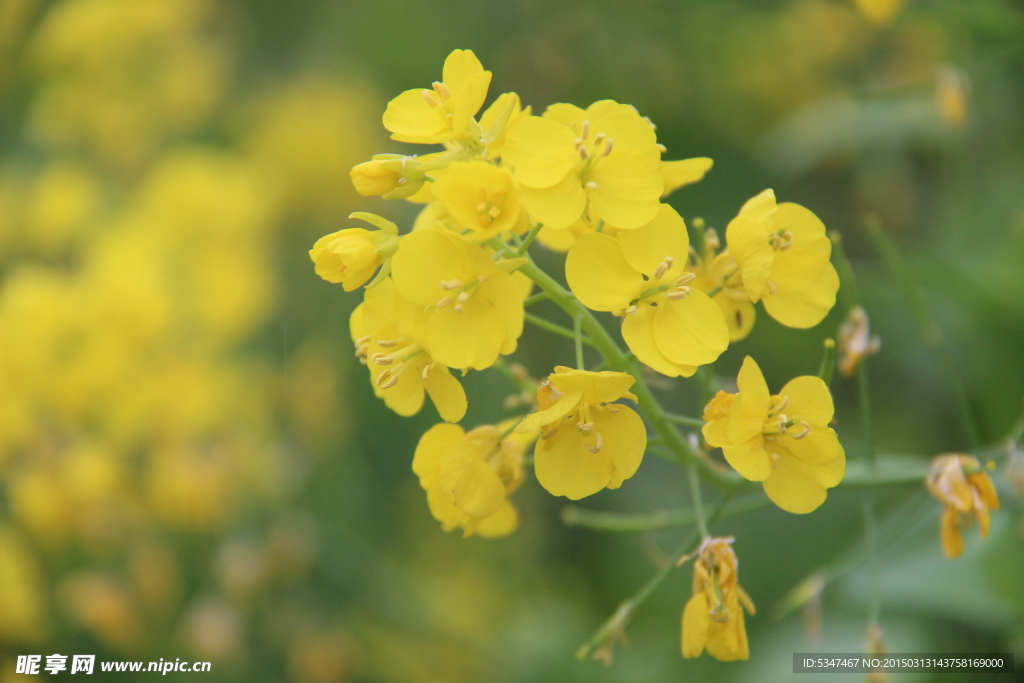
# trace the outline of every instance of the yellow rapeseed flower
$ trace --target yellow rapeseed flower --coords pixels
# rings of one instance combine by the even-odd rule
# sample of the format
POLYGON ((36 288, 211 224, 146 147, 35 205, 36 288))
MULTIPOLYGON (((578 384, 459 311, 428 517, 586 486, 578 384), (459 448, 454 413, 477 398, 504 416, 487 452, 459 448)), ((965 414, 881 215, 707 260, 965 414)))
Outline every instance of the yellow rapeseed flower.
POLYGON ((993 483, 976 458, 967 455, 945 454, 934 459, 926 484, 933 496, 943 503, 944 507, 940 525, 940 534, 945 555, 951 559, 961 556, 964 548, 962 530, 970 525, 971 513, 977 519, 982 539, 987 536, 990 525, 990 511, 999 509, 1000 503, 993 483))
POLYGON ((569 252, 566 261, 566 275, 569 286, 582 304, 595 311, 612 311, 624 317, 622 329, 623 338, 640 361, 667 376, 692 376, 699 365, 714 362, 728 345, 729 332, 721 310, 705 293, 688 286, 697 276, 687 271, 689 241, 684 221, 672 207, 664 203, 653 221, 640 228, 621 231, 614 237, 601 233, 585 234, 569 252))
POLYGON ((744 361, 737 379, 738 393, 732 395, 721 390, 705 408, 703 434, 709 445, 721 448, 728 463, 743 477, 752 481, 761 481, 768 497, 781 508, 792 513, 809 513, 826 501, 827 489, 838 485, 845 472, 845 453, 835 433, 829 426, 835 410, 828 388, 820 378, 812 376, 797 377, 786 384, 778 395, 771 395, 758 365, 749 355, 744 361))
POLYGON ((493 365, 499 354, 514 353, 523 328, 524 301, 533 283, 520 274, 507 272, 519 266, 520 262, 513 260, 493 261, 491 251, 469 241, 450 231, 427 229, 414 231, 402 238, 398 251, 392 260, 393 277, 398 294, 419 305, 429 307, 424 343, 436 360, 452 368, 484 369, 493 365))
POLYGON ((554 229, 568 228, 584 215, 591 224, 603 219, 621 229, 637 228, 651 221, 657 213, 664 185, 659 167, 661 153, 652 126, 630 106, 606 100, 592 104, 586 111, 568 104, 555 104, 541 116, 522 117, 509 128, 502 157, 511 167, 520 185, 524 204, 534 220, 554 229))
POLYGON ((473 128, 480 129, 473 118, 483 105, 491 79, 491 72, 484 70, 481 63, 471 50, 455 50, 445 59, 442 81, 434 82, 431 89, 412 89, 404 92, 389 102, 383 117, 383 124, 392 134, 392 139, 403 142, 426 144, 434 144, 460 140, 474 133, 473 128))
POLYGON ((756 309, 742 287, 730 287, 726 285, 727 268, 735 269, 735 263, 729 259, 728 254, 719 259, 717 252, 720 245, 716 231, 708 227, 704 233, 704 257, 696 257, 693 272, 696 276, 691 285, 694 289, 707 293, 716 292, 712 298, 719 306, 729 330, 729 342, 736 342, 746 338, 753 329, 756 318, 756 309))
POLYGON ((532 115, 532 106, 522 107, 519 96, 515 93, 503 93, 482 114, 480 120, 480 126, 484 132, 484 141, 486 145, 488 159, 495 159, 501 156, 505 144, 507 129, 520 119, 532 115))
POLYGON ((515 181, 507 170, 484 161, 453 162, 432 187, 433 196, 442 202, 446 213, 458 231, 468 230, 467 237, 474 240, 483 241, 520 226, 521 208, 515 181))
POLYGON ((550 493, 577 500, 606 488, 615 489, 634 474, 640 465, 646 446, 646 431, 640 416, 631 408, 613 402, 622 398, 637 399, 628 390, 636 380, 626 373, 608 371, 592 372, 559 366, 538 388, 538 411, 527 416, 515 430, 520 433, 543 432, 535 448, 534 468, 538 481, 550 493))
POLYGON ((508 498, 524 480, 523 456, 525 450, 536 437, 536 433, 502 435, 513 424, 512 420, 495 426, 485 425, 466 432, 459 425, 437 424, 422 436, 415 451, 412 467, 427 495, 430 511, 446 531, 461 527, 466 537, 475 533, 485 537, 505 536, 516 529, 518 522, 518 513, 508 498))
POLYGON ((753 602, 738 583, 738 561, 732 548, 733 538, 707 538, 699 549, 693 575, 693 595, 684 609, 682 620, 682 655, 687 658, 698 657, 706 649, 711 656, 721 661, 747 660, 750 656, 743 612, 743 608, 752 615, 756 613, 753 602))
POLYGON ((315 264, 315 273, 330 283, 341 283, 346 291, 353 291, 367 282, 378 268, 388 260, 398 247, 398 229, 393 223, 373 214, 359 212, 351 214, 350 218, 359 218, 377 226, 379 230, 372 231, 361 228, 349 228, 325 236, 316 241, 309 254, 315 264))
POLYGON ((434 359, 424 347, 426 314, 424 310, 399 295, 391 278, 385 278, 376 286, 367 290, 363 302, 354 310, 350 319, 350 328, 357 355, 367 364, 375 394, 384 400, 386 405, 400 415, 407 416, 415 414, 422 408, 425 393, 430 396, 443 420, 454 423, 464 417, 467 407, 466 395, 460 382, 452 376, 447 367, 434 359))
POLYGON ((831 243, 820 220, 808 209, 793 203, 776 204, 774 192, 766 190, 747 202, 726 228, 728 250, 717 257, 722 259, 726 287, 744 291, 752 302, 762 301, 767 312, 780 323, 793 328, 809 328, 820 322, 834 305, 839 283, 838 276, 830 261, 831 243))

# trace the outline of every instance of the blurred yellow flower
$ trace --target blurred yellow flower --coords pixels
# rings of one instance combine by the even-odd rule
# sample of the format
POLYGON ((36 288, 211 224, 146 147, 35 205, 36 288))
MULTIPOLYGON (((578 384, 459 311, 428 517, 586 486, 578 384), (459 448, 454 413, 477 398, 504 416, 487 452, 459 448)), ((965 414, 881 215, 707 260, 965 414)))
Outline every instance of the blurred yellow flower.
POLYGON ((514 352, 523 329, 524 313, 523 301, 528 295, 532 283, 521 275, 508 272, 519 266, 520 262, 509 260, 493 261, 489 250, 472 243, 449 231, 435 230, 418 230, 404 236, 392 261, 393 278, 398 294, 413 302, 430 308, 424 339, 425 347, 434 358, 448 367, 463 369, 484 369, 493 365, 499 354, 508 354, 514 352))
POLYGON ((446 366, 436 361, 424 347, 426 319, 425 311, 402 297, 397 291, 391 278, 386 278, 378 285, 366 291, 364 301, 354 310, 350 319, 350 328, 357 355, 367 364, 375 394, 384 400, 386 405, 400 415, 407 416, 415 414, 422 408, 425 393, 430 396, 443 420, 454 423, 464 417, 467 407, 466 395, 459 381, 453 377, 446 366))
POLYGON ((981 538, 986 538, 990 527, 990 511, 998 510, 1000 506, 998 495, 991 479, 975 457, 957 454, 946 454, 934 458, 926 484, 929 490, 944 506, 940 526, 942 544, 945 555, 952 559, 962 556, 964 548, 962 529, 969 526, 972 513, 978 522, 981 538))
POLYGON ((592 224, 602 219, 621 229, 636 228, 648 223, 657 215, 664 186, 659 168, 661 154, 653 128, 633 107, 607 100, 594 103, 586 110, 567 104, 551 105, 542 116, 523 117, 509 128, 502 157, 511 168, 521 187, 523 202, 532 217, 545 226, 556 229, 567 228, 585 215, 592 224))
POLYGON ((861 14, 873 22, 883 25, 892 21, 895 16, 906 2, 906 0, 853 0, 861 14))
POLYGON ((398 248, 399 241, 397 225, 373 214, 358 212, 351 214, 350 218, 358 218, 380 228, 372 231, 361 228, 349 228, 321 237, 314 245, 308 254, 315 265, 315 273, 330 283, 341 283, 345 291, 352 291, 369 281, 375 272, 388 261, 398 248))
POLYGON ((831 395, 825 383, 819 377, 803 376, 789 381, 778 395, 771 395, 758 364, 749 355, 744 361, 737 379, 738 393, 732 395, 721 390, 705 408, 703 434, 709 445, 721 448, 728 463, 743 477, 752 481, 761 481, 768 497, 781 508, 792 513, 810 513, 826 500, 827 489, 838 485, 845 472, 845 453, 835 433, 828 425, 832 420, 834 411, 831 395))
POLYGON ((641 362, 668 376, 692 376, 699 366, 715 361, 728 345, 729 332, 721 310, 705 293, 689 286, 696 276, 687 270, 689 255, 689 239, 684 221, 671 206, 663 204, 652 222, 637 229, 620 231, 615 238, 601 233, 585 233, 567 255, 565 268, 568 284, 580 302, 592 310, 611 311, 623 317, 622 334, 627 344, 641 362))
POLYGON ((433 144, 451 141, 464 141, 468 136, 479 135, 479 127, 473 118, 483 105, 491 79, 491 72, 484 70, 480 62, 471 50, 455 50, 445 59, 442 80, 434 83, 431 90, 417 88, 405 91, 389 102, 383 117, 384 126, 392 133, 392 139, 403 142, 426 144, 433 144))
POLYGON ((838 368, 843 377, 852 377, 863 359, 878 352, 881 346, 880 337, 870 334, 870 321, 864 308, 856 305, 849 313, 846 319, 840 324, 837 335, 838 339, 839 360, 838 368))
POLYGON ((503 432, 513 425, 513 420, 495 426, 485 425, 466 432, 456 424, 437 424, 422 436, 416 449, 412 466, 427 494, 428 503, 432 514, 446 531, 461 527, 466 537, 475 534, 490 538, 504 536, 514 531, 518 523, 518 513, 508 498, 524 480, 523 459, 524 450, 537 436, 536 432, 524 434, 514 433, 503 436, 503 432))
POLYGON ((520 433, 543 432, 535 448, 534 466, 538 482, 552 494, 576 500, 593 494, 605 488, 616 489, 640 467, 647 442, 646 432, 642 419, 632 408, 613 402, 623 398, 638 400, 628 390, 636 380, 626 373, 608 371, 592 372, 559 366, 538 388, 538 411, 527 416, 515 430, 520 433))
POLYGON ((46 627, 43 587, 43 574, 23 538, 9 526, 3 525, 0 529, 0 643, 34 643, 44 636, 46 627))
POLYGON ((700 181, 713 166, 713 160, 706 157, 698 157, 688 159, 669 161, 660 161, 659 168, 664 186, 662 197, 666 197, 680 188, 700 181))
POLYGON ((732 548, 733 538, 706 538, 700 547, 694 568, 693 593, 684 610, 682 620, 682 655, 687 658, 698 657, 706 649, 709 655, 721 661, 745 660, 750 657, 743 613, 744 609, 752 615, 756 612, 753 602, 738 583, 738 561, 732 548))

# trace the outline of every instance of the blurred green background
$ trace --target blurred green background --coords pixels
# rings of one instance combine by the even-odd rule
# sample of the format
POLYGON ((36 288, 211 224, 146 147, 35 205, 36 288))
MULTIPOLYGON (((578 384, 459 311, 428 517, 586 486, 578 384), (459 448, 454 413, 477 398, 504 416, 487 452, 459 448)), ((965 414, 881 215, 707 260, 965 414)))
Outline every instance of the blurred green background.
MULTIPOLYGON (((443 533, 431 517, 409 463, 419 435, 438 420, 430 404, 414 419, 398 418, 377 401, 351 351, 346 318, 359 299, 316 277, 306 251, 319 236, 347 226, 351 210, 375 211, 409 226, 413 205, 356 197, 347 170, 374 153, 404 149, 386 139, 379 118, 391 96, 438 79, 444 58, 454 48, 471 48, 494 74, 490 96, 513 90, 538 112, 550 103, 617 99, 653 118, 671 159, 710 155, 716 166, 704 181, 675 193, 670 201, 688 221, 698 216, 721 230, 745 200, 766 187, 811 209, 842 235, 883 351, 871 362, 878 450, 927 458, 971 445, 953 393, 916 327, 906 300, 865 234, 865 216, 875 216, 906 253, 944 338, 984 444, 999 444, 1021 412, 1024 373, 1024 3, 1012 0, 696 0, 331 2, 327 0, 0 0, 0 682, 14 681, 16 654, 98 654, 100 659, 200 659, 214 662, 209 681, 673 681, 689 677, 739 681, 791 680, 791 654, 800 651, 861 651, 865 646, 867 580, 861 563, 826 587, 819 603, 774 619, 781 597, 819 567, 860 558, 860 493, 837 488, 816 514, 797 517, 772 508, 717 523, 715 534, 736 536, 742 583, 760 609, 749 621, 750 662, 683 661, 679 653, 680 614, 690 591, 690 569, 676 571, 636 616, 611 668, 572 657, 578 645, 644 581, 686 530, 618 536, 563 526, 563 505, 529 479, 517 496, 523 519, 515 535, 495 542, 443 533)), ((1024 536, 1020 500, 1024 462, 1017 452, 994 477, 1004 503, 984 544, 972 529, 964 558, 946 561, 938 544, 938 506, 916 485, 887 488, 878 500, 900 532, 879 558, 885 645, 892 652, 1013 652, 1024 658, 1024 536)), ((732 377, 745 354, 757 357, 772 387, 818 369, 821 345, 842 320, 838 309, 810 333, 786 329, 762 314, 751 337, 730 347, 715 370, 732 377)), ((684 472, 652 456, 624 487, 583 501, 590 509, 639 511, 687 506, 684 472)), ((468 426, 502 419, 511 384, 492 370, 467 376, 468 426)), ((538 376, 571 356, 571 343, 528 328, 515 358, 538 376)), ((853 382, 836 378, 837 428, 852 461, 863 451, 853 382)), ((688 382, 664 382, 666 402, 692 416, 699 408, 688 382)), ((542 262, 557 272, 561 257, 551 253, 542 262)), ((940 680, 1002 680, 965 674, 940 680)))

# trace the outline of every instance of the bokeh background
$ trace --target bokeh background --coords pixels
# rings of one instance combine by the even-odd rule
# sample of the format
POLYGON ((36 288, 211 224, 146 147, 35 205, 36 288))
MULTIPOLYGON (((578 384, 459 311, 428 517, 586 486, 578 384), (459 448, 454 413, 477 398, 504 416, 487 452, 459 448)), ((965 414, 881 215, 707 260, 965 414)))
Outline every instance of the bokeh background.
MULTIPOLYGON (((716 166, 705 180, 672 196, 680 214, 722 229, 744 200, 767 187, 814 210, 844 241, 883 351, 871 362, 878 449, 922 458, 968 448, 968 434, 952 390, 924 343, 904 296, 866 236, 865 216, 873 216, 904 250, 944 338, 984 444, 999 444, 1020 413, 1024 388, 1024 5, 1018 0, 606 0, 599 2, 432 0, 369 2, 306 0, 0 0, 0 682, 13 681, 16 654, 98 654, 100 659, 196 659, 214 662, 208 681, 382 682, 559 681, 791 680, 792 652, 863 650, 867 580, 857 549, 862 537, 859 492, 837 489, 814 515, 797 517, 772 508, 718 523, 715 533, 736 535, 742 582, 760 609, 749 621, 751 660, 730 665, 679 657, 679 626, 691 570, 676 571, 638 613, 612 666, 574 660, 573 652, 615 607, 642 584, 686 530, 617 536, 562 525, 563 504, 529 480, 516 496, 523 520, 514 536, 495 542, 443 533, 431 517, 409 463, 417 438, 438 419, 429 404, 415 419, 398 418, 374 398, 347 336, 347 316, 359 299, 316 278, 306 252, 317 237, 347 226, 352 210, 374 211, 409 225, 413 206, 355 196, 347 170, 373 153, 403 149, 385 138, 379 118, 391 96, 435 81, 450 49, 471 47, 494 74, 491 95, 514 90, 535 107, 608 98, 633 104, 655 121, 669 157, 711 156, 716 166), (807 605, 781 614, 786 593, 820 567, 850 568, 807 605)), ((1019 499, 1024 460, 1004 455, 995 478, 1004 502, 986 543, 970 533, 966 556, 952 563, 940 554, 936 504, 915 484, 880 492, 882 514, 900 524, 879 560, 885 646, 893 652, 1015 651, 1024 662, 1024 533, 1019 499)), ((762 314, 752 337, 731 347, 715 370, 727 378, 747 353, 758 357, 771 385, 818 370, 821 345, 841 321, 838 310, 810 333, 782 328, 762 314)), ((650 457, 634 480, 583 502, 590 509, 638 511, 686 506, 684 472, 650 457)), ((516 389, 498 372, 467 376, 470 426, 509 417, 501 402, 516 389)), ((570 344, 528 328, 516 358, 536 375, 571 357, 570 344)), ((852 460, 864 449, 853 382, 836 378, 838 429, 852 460)), ((696 397, 685 382, 664 382, 666 401, 696 415, 696 397)))

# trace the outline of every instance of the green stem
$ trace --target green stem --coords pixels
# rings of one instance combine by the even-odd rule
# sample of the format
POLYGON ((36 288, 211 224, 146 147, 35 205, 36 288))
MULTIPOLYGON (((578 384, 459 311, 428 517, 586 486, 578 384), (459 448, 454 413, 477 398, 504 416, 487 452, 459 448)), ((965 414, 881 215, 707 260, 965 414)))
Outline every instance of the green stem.
POLYGON ((703 419, 669 413, 665 412, 665 418, 669 421, 678 424, 698 428, 702 428, 705 424, 703 419))
POLYGON ((541 224, 537 224, 527 233, 526 237, 522 240, 522 244, 518 248, 516 253, 520 256, 525 254, 536 238, 543 226, 541 224))
POLYGON ((835 362, 835 340, 831 338, 826 338, 823 344, 824 350, 821 364, 819 368, 818 376, 823 380, 826 386, 830 386, 834 372, 835 362))
MULTIPOLYGON (((609 333, 592 313, 587 309, 567 290, 534 263, 527 253, 527 262, 518 269, 528 277, 560 307, 573 318, 580 314, 582 327, 594 347, 599 350, 612 370, 631 374, 636 380, 631 390, 638 397, 638 406, 649 422, 653 431, 661 437, 665 445, 686 465, 697 461, 702 477, 719 488, 731 489, 743 480, 733 473, 717 470, 710 461, 697 455, 683 436, 666 417, 663 409, 647 385, 639 364, 634 364, 626 353, 620 349, 609 333)), ((488 243, 495 248, 508 251, 508 247, 498 240, 492 240, 488 243)))
POLYGON ((882 228, 877 219, 869 219, 866 224, 867 230, 876 248, 897 280, 910 306, 919 331, 949 384, 967 430, 972 447, 977 447, 981 441, 964 387, 944 341, 940 330, 930 313, 921 290, 905 260, 894 242, 882 228))
MULTIPOLYGON (((604 532, 625 533, 642 533, 670 528, 695 525, 697 521, 696 512, 691 508, 672 510, 662 510, 644 513, 624 513, 595 511, 569 505, 563 509, 561 514, 562 522, 569 526, 577 526, 604 532)), ((769 506, 771 502, 765 495, 757 493, 732 501, 721 511, 720 518, 736 516, 769 506)))
MULTIPOLYGON (((600 655, 606 651, 610 657, 610 649, 621 636, 638 608, 660 585, 676 567, 678 562, 698 547, 701 540, 700 532, 696 530, 676 549, 672 559, 665 564, 632 596, 621 603, 612 616, 608 618, 594 634, 576 651, 576 657, 581 661, 597 650, 600 655)), ((732 497, 732 493, 728 493, 717 506, 709 521, 714 522, 724 510, 726 505, 732 497)))
POLYGON ((528 307, 529 306, 540 302, 549 299, 548 295, 544 292, 539 293, 531 296, 524 300, 524 306, 528 307))
MULTIPOLYGON (((555 334, 576 341, 576 336, 574 331, 547 320, 531 313, 527 312, 524 315, 525 321, 555 334)), ((582 337, 580 342, 589 346, 596 346, 590 338, 582 337)))
POLYGON ((691 465, 688 469, 690 489, 693 507, 697 528, 700 533, 702 539, 708 539, 710 536, 703 506, 699 475, 695 466, 691 465))
POLYGON ((585 370, 585 365, 582 340, 582 317, 578 315, 574 317, 574 338, 576 361, 577 370, 585 370))

